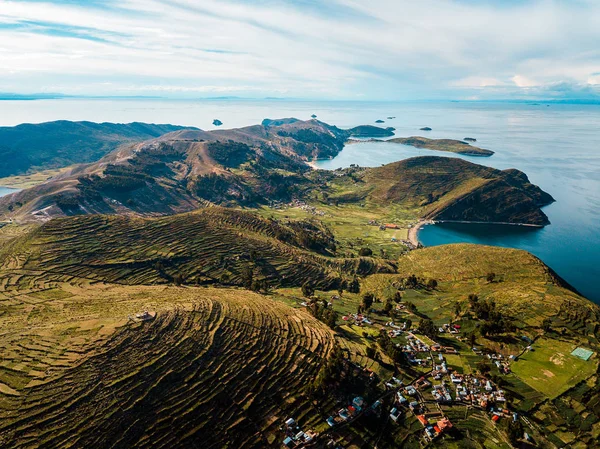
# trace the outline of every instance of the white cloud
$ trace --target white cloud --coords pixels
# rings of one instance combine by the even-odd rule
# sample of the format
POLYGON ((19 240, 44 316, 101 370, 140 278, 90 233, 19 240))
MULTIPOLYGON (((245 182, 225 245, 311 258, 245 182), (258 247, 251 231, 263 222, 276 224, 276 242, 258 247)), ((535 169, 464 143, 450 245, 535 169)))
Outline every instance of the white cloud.
POLYGON ((284 93, 298 97, 387 98, 440 96, 485 98, 485 92, 518 96, 521 89, 528 95, 538 87, 546 96, 553 86, 597 84, 600 67, 600 3, 591 2, 558 3, 544 0, 521 3, 432 0, 411 1, 407 0, 324 0, 314 3, 273 1, 249 2, 230 0, 107 0, 102 8, 80 4, 4 0, 0 6, 0 90, 27 92, 48 90, 49 86, 67 93, 111 94, 158 92, 174 94, 233 92, 258 96, 284 93))

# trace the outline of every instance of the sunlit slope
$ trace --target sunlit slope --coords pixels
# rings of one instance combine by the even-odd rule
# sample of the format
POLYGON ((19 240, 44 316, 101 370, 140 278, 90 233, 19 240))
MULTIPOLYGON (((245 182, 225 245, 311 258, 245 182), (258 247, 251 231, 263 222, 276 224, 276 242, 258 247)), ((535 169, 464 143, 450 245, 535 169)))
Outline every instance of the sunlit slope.
POLYGON ((52 220, 6 244, 0 253, 3 262, 0 268, 14 272, 42 272, 46 275, 71 276, 99 281, 133 284, 150 284, 161 283, 245 285, 256 279, 265 281, 270 285, 301 285, 308 280, 324 288, 337 288, 343 280, 356 274, 364 275, 380 271, 393 272, 393 267, 388 261, 369 258, 339 259, 327 256, 334 251, 333 239, 326 230, 298 225, 286 225, 245 212, 218 208, 208 208, 193 213, 150 219, 115 216, 88 215, 52 220), (314 253, 315 248, 325 255, 314 253))
MULTIPOLYGON (((333 336, 330 330, 307 314, 276 301, 247 291, 226 289, 101 286, 85 288, 61 286, 44 295, 43 320, 23 316, 20 329, 15 321, 10 324, 11 336, 3 335, 2 345, 12 338, 18 346, 6 352, 0 372, 0 448, 121 448, 144 447, 161 448, 222 447, 225 440, 233 447, 277 447, 280 441, 279 423, 289 415, 309 421, 319 416, 304 396, 305 388, 312 382, 333 345, 333 336), (127 322, 127 313, 139 312, 143 306, 159 312, 155 320, 141 323, 127 322)), ((29 295, 11 295, 13 306, 7 315, 27 309, 32 299, 29 295)))
POLYGON ((592 303, 571 290, 569 286, 538 258, 523 250, 470 244, 453 244, 425 248, 414 251, 398 258, 398 275, 374 275, 365 279, 365 288, 381 291, 394 280, 412 275, 426 279, 436 279, 440 286, 428 296, 440 298, 440 307, 447 307, 446 313, 450 318, 454 313, 452 309, 456 301, 466 304, 469 294, 476 294, 483 298, 492 298, 499 306, 503 307, 513 316, 539 326, 544 318, 554 316, 562 309, 569 308, 597 313, 598 308, 592 303), (487 276, 494 273, 493 281, 489 281, 487 276))

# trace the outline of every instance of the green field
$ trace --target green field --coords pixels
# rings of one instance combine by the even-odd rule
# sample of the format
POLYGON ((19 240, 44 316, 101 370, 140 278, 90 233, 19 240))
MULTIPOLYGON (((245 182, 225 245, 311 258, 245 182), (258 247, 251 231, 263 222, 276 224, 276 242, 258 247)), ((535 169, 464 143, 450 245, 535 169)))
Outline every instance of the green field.
POLYGON ((576 345, 572 343, 543 338, 536 341, 531 352, 527 352, 512 365, 512 370, 516 375, 533 388, 551 398, 558 396, 582 380, 587 379, 596 371, 598 363, 593 359, 586 362, 570 354, 576 345))

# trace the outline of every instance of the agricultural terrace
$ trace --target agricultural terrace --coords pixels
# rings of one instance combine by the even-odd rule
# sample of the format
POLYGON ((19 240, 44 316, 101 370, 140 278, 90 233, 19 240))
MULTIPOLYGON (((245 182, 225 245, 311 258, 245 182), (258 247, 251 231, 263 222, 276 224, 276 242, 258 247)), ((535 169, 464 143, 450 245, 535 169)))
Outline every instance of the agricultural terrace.
POLYGON ((281 439, 280 422, 290 414, 307 427, 320 425, 319 413, 304 396, 334 344, 331 330, 305 313, 246 290, 155 286, 118 286, 73 279, 68 283, 49 281, 42 287, 40 279, 24 276, 3 287, 0 347, 3 355, 0 368, 0 447, 23 448, 35 443, 55 447, 95 447, 107 434, 99 430, 111 428, 110 443, 117 446, 146 447, 149 438, 155 447, 189 447, 190 439, 199 432, 207 445, 217 444, 225 433, 236 447, 266 447, 281 439), (128 318, 144 309, 158 312, 153 321, 136 323, 128 318), (44 416, 44 433, 39 433, 39 416, 44 416), (173 432, 164 433, 163 422, 168 422, 173 432), (78 430, 77 434, 64 432, 65 428, 78 430))
POLYGON ((361 248, 370 248, 375 256, 383 254, 385 258, 395 259, 408 250, 405 242, 408 238, 408 229, 418 221, 414 212, 395 206, 362 205, 353 203, 336 205, 321 201, 313 201, 306 203, 298 203, 280 204, 275 207, 264 207, 256 210, 261 216, 281 220, 296 220, 317 219, 325 224, 333 233, 338 243, 338 255, 345 257, 357 257, 361 248), (380 230, 380 226, 387 223, 398 227, 380 230))

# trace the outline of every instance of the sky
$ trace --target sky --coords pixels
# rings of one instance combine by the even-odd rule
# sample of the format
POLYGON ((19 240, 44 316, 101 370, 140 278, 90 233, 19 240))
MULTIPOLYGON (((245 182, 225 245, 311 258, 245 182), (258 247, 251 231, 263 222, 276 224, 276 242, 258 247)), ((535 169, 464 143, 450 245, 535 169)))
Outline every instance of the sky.
POLYGON ((572 100, 600 100, 600 0, 303 0, 0 0, 0 93, 50 93, 92 96, 160 96, 178 98, 199 98, 224 96, 356 100, 572 100))

